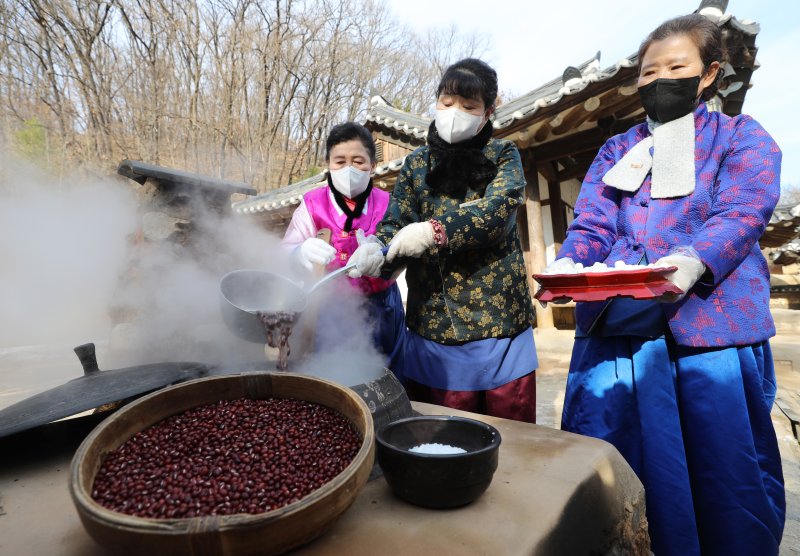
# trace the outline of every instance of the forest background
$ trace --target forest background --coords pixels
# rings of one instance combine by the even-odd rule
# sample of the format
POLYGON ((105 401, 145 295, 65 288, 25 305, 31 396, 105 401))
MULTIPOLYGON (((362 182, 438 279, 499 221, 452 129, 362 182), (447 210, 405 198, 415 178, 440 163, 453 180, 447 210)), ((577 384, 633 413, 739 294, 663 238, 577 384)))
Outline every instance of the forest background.
MULTIPOLYGON (((112 175, 121 159, 129 158, 247 183, 261 193, 317 173, 324 162, 324 138, 332 125, 347 120, 363 121, 371 96, 379 94, 400 109, 430 115, 435 87, 444 67, 461 57, 491 55, 493 34, 456 24, 460 14, 447 11, 450 17, 436 16, 419 24, 395 3, 375 0, 0 0, 0 157, 21 158, 44 171, 58 184, 71 182, 76 175, 112 175)), ((784 184, 783 202, 800 203, 800 184, 784 184)), ((500 102, 527 91, 501 91, 500 102)))
POLYGON ((384 3, 367 0, 219 0, 205 1, 147 0, 0 0, 0 151, 22 157, 62 179, 78 170, 107 176, 124 157, 247 183, 262 192, 317 173, 324 158, 324 138, 332 125, 347 120, 363 121, 370 98, 378 93, 401 109, 427 114, 443 67, 459 57, 481 54, 487 46, 479 34, 459 34, 454 26, 417 32, 396 20, 384 3))

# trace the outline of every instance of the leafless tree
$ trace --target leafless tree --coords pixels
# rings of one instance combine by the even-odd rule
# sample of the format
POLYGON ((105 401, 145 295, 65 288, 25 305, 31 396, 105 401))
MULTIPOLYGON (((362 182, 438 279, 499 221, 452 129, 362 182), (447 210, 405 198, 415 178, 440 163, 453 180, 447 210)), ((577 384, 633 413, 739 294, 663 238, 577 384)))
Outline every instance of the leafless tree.
POLYGON ((0 148, 25 147, 29 156, 40 156, 39 162, 56 167, 80 166, 97 171, 111 171, 122 158, 134 158, 251 183, 262 191, 294 181, 322 164, 324 138, 331 125, 346 120, 364 120, 371 95, 380 94, 402 109, 425 114, 433 101, 433 90, 444 66, 459 57, 482 54, 488 46, 480 36, 459 34, 455 28, 418 33, 398 23, 381 0, 211 0, 207 2, 171 0, 0 0, 0 148))

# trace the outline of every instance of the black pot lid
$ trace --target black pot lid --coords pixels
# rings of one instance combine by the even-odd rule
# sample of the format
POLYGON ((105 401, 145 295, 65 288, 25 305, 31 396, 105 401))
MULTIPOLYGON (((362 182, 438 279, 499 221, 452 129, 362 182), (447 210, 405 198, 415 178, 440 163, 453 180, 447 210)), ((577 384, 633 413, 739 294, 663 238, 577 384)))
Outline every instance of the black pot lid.
POLYGON ((86 344, 75 348, 84 369, 84 375, 61 385, 27 398, 0 411, 0 438, 12 434, 108 404, 156 390, 165 386, 208 375, 209 367, 205 364, 193 362, 176 362, 152 364, 102 371, 97 367, 94 344, 86 344))

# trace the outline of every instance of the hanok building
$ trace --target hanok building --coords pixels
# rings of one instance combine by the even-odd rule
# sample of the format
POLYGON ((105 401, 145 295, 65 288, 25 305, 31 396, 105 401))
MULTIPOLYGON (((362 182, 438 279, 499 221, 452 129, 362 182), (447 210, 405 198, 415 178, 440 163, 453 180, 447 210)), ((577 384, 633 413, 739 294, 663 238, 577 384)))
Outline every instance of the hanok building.
MULTIPOLYGON (((520 97, 499 106, 495 112, 493 137, 514 141, 521 154, 526 178, 525 203, 518 216, 521 241, 529 276, 543 269, 555 256, 566 235, 582 180, 599 149, 608 138, 644 121, 645 117, 637 92, 637 53, 602 70, 599 52, 585 63, 566 68, 562 75, 520 97)), ((756 23, 739 20, 725 12, 727 1, 704 0, 697 11, 721 26, 729 58, 724 67, 725 78, 719 95, 708 103, 709 109, 721 111, 731 116, 740 114, 753 71, 757 68, 755 38, 761 27, 756 23)), ((377 186, 391 191, 406 154, 425 143, 431 118, 402 111, 380 96, 371 98, 365 124, 372 132, 377 144, 378 164, 373 179, 377 186)), ((325 185, 325 175, 321 174, 303 181, 235 204, 233 211, 258 217, 267 227, 277 230, 284 229, 305 192, 325 185)), ((574 323, 571 307, 545 308, 536 303, 537 327, 570 326, 574 323)), ((531 292, 535 291, 537 285, 531 280, 531 292)))
POLYGON ((769 223, 759 243, 762 248, 766 253, 770 266, 770 304, 773 309, 800 309, 800 204, 780 206, 776 207, 769 223))

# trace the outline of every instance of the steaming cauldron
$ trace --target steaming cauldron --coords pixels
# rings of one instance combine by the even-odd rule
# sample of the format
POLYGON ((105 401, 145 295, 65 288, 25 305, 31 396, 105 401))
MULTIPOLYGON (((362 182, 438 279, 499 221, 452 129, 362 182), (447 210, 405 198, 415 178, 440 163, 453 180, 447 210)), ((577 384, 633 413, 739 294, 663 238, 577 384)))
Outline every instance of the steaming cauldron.
POLYGON ((393 373, 388 369, 383 369, 383 374, 378 378, 354 385, 348 385, 353 390, 368 404, 376 431, 387 424, 413 415, 413 411, 405 389, 393 373))
MULTIPOLYGON (((223 319, 230 330, 244 340, 263 344, 265 340, 264 327, 255 312, 293 312, 299 315, 306 308, 308 296, 326 279, 320 280, 307 291, 287 278, 270 272, 257 270, 236 270, 225 275, 221 280, 220 287, 223 319)), ((355 379, 351 376, 337 376, 334 370, 323 368, 309 368, 305 365, 303 373, 338 382, 353 389, 367 404, 370 409, 376 430, 393 421, 412 416, 413 412, 405 389, 389 369, 376 369, 355 379)), ((222 367, 210 370, 209 375, 243 373, 267 369, 260 363, 222 367)))
MULTIPOLYGON (((351 262, 329 273, 305 289, 300 285, 284 277, 267 271, 255 270, 238 270, 230 272, 221 279, 220 287, 223 317, 226 324, 235 334, 245 340, 260 343, 264 343, 264 328, 259 319, 258 313, 292 313, 296 316, 306 308, 308 299, 315 291, 339 276, 342 276, 355 265, 351 262)), ((389 247, 385 247, 382 251, 385 255, 389 247)))

